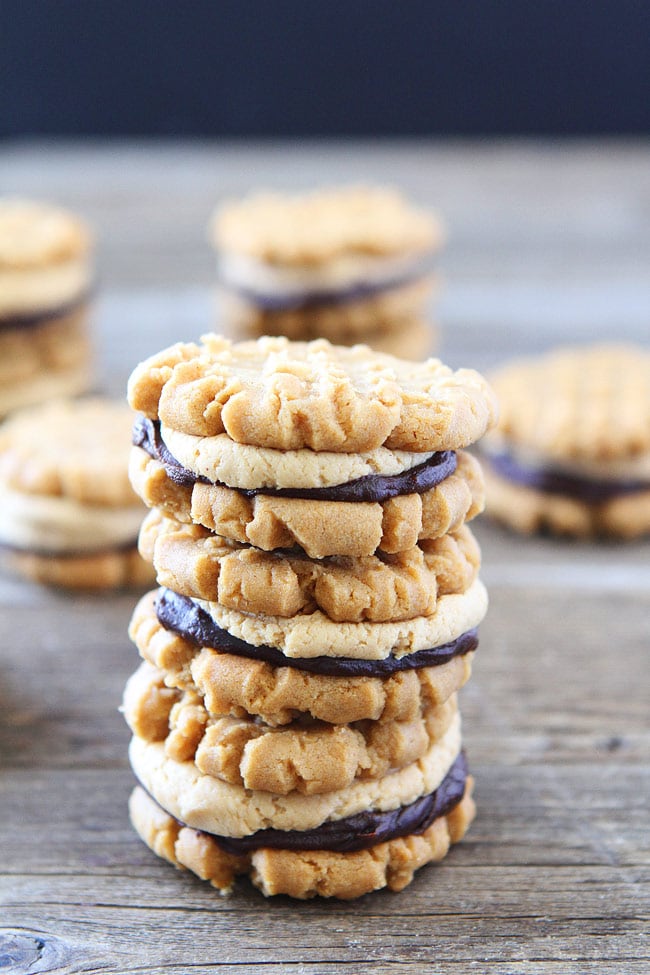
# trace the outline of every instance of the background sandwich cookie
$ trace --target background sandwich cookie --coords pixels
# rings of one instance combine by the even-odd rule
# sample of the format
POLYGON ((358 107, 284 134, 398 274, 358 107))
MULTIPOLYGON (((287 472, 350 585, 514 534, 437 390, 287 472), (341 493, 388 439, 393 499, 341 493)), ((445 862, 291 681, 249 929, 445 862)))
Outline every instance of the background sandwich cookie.
POLYGON ((75 588, 104 588, 146 585, 152 578, 151 568, 139 556, 136 545, 139 528, 145 511, 129 485, 127 473, 130 415, 122 404, 95 398, 75 401, 58 401, 15 413, 0 429, 0 550, 5 566, 35 581, 75 588))
POLYGON ((482 444, 488 493, 488 511, 493 517, 524 533, 547 530, 554 533, 579 537, 599 536, 633 538, 650 532, 650 350, 638 347, 605 345, 590 347, 561 349, 537 359, 516 361, 506 366, 492 378, 502 406, 499 426, 482 444))
POLYGON ((418 360, 432 349, 433 332, 425 323, 427 305, 435 286, 434 257, 442 245, 444 233, 436 215, 412 207, 397 191, 376 187, 344 187, 295 196, 266 193, 223 204, 215 213, 209 232, 217 254, 217 267, 224 318, 234 332, 241 336, 283 335, 293 340, 311 340, 321 337, 346 346, 362 341, 378 349, 418 360))
POLYGON ((87 390, 90 380, 90 345, 88 329, 88 311, 93 282, 91 255, 92 242, 88 228, 73 214, 46 204, 11 198, 0 198, 0 414, 54 397, 72 395, 87 390))

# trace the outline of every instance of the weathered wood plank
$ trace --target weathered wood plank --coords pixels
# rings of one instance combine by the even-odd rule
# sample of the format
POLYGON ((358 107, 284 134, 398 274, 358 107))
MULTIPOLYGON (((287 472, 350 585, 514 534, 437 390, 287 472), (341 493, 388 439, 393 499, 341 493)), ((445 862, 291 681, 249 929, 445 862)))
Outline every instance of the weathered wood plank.
POLYGON ((190 967, 209 968, 258 964, 264 971, 275 970, 266 966, 281 957, 284 965, 330 965, 329 971, 342 970, 344 966, 363 965, 363 971, 393 971, 395 966, 444 965, 446 971, 477 963, 498 971, 510 971, 512 962, 561 964, 560 971, 583 971, 582 964, 589 961, 624 965, 634 961, 638 968, 619 967, 619 971, 642 972, 649 956, 642 921, 586 921, 569 917, 561 922, 538 920, 531 932, 531 919, 523 918, 483 921, 461 916, 452 918, 425 917, 426 926, 414 931, 409 916, 375 919, 344 917, 321 910, 319 918, 299 909, 295 914, 277 914, 276 906, 265 905, 264 914, 249 912, 231 916, 182 911, 156 916, 139 909, 118 914, 98 904, 91 913, 78 910, 78 920, 62 922, 57 913, 42 913, 44 928, 57 931, 58 947, 79 958, 75 972, 99 969, 103 951, 110 949, 113 966, 119 970, 163 970, 177 972, 190 967), (283 937, 276 940, 268 929, 281 928, 283 937))

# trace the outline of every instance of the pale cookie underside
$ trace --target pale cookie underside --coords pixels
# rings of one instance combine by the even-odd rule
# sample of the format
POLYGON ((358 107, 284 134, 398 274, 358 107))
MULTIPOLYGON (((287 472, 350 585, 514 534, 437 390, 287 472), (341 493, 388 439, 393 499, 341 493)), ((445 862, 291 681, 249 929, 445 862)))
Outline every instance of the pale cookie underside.
POLYGON ((327 451, 316 452, 305 448, 293 450, 280 450, 237 443, 224 434, 211 437, 194 436, 176 431, 162 424, 161 429, 162 439, 172 455, 179 463, 197 476, 241 490, 329 487, 340 485, 370 475, 392 476, 408 471, 431 458, 432 452, 390 450, 380 446, 371 451, 350 454, 327 451))
POLYGON ((175 430, 195 436, 214 437, 225 432, 235 442, 282 450, 307 449, 355 454, 381 447, 421 452, 463 448, 481 437, 496 419, 496 404, 489 385, 476 371, 464 369, 454 372, 434 358, 419 364, 374 352, 365 346, 336 347, 321 339, 310 343, 292 343, 278 336, 235 344, 217 335, 203 336, 202 345, 175 345, 139 365, 129 380, 129 402, 133 408, 175 430))
POLYGON ((67 497, 86 504, 121 506, 133 504, 134 496, 128 478, 128 462, 130 447, 132 416, 126 405, 120 402, 95 398, 81 400, 61 400, 34 407, 11 417, 0 430, 0 477, 10 488, 27 493, 67 497))
POLYGON ((268 552, 230 542, 200 526, 183 524, 153 509, 143 522, 139 544, 141 555, 155 567, 159 584, 191 598, 218 602, 221 606, 247 613, 289 618, 319 610, 336 622, 396 621, 434 614, 438 595, 466 591, 477 576, 480 559, 479 549, 469 528, 463 526, 455 533, 424 542, 401 554, 358 557, 335 556, 324 560, 313 560, 304 555, 268 552))
POLYGON ((484 507, 484 489, 480 465, 470 454, 459 452, 457 470, 435 487, 421 494, 405 495, 382 502, 313 501, 266 495, 247 496, 226 486, 197 483, 192 487, 178 485, 167 476, 164 466, 140 447, 132 447, 129 469, 130 480, 136 492, 150 508, 156 507, 183 522, 191 521, 234 541, 250 544, 265 551, 299 546, 312 558, 322 558, 333 555, 368 556, 380 548, 387 553, 401 552, 413 547, 419 540, 435 538, 456 530, 466 521, 472 520, 484 507))
POLYGON ((0 268, 20 269, 46 266, 73 258, 87 252, 91 244, 90 234, 85 224, 74 214, 51 205, 24 199, 6 197, 0 199, 0 268))
POLYGON ((229 837, 242 837, 266 828, 285 830, 311 830, 327 821, 341 819, 370 809, 382 811, 395 809, 437 789, 460 751, 460 718, 457 712, 447 730, 420 759, 377 780, 356 781, 346 788, 317 795, 292 794, 280 797, 267 792, 248 790, 200 772, 192 761, 178 762, 166 757, 163 744, 132 737, 129 753, 131 764, 138 781, 161 806, 190 827, 229 837))
POLYGON ((346 724, 362 720, 415 721, 428 709, 444 704, 470 678, 473 653, 455 656, 445 664, 401 672, 383 678, 361 677, 332 677, 312 674, 289 667, 275 667, 267 663, 206 648, 199 650, 193 644, 163 627, 157 619, 154 606, 156 592, 150 592, 141 599, 133 613, 129 633, 143 659, 163 672, 167 686, 197 693, 205 699, 207 709, 215 716, 246 717, 253 714, 272 726, 288 724, 301 715, 336 724, 346 724))
POLYGON ((145 511, 135 497, 129 506, 113 507, 83 504, 68 497, 26 493, 9 489, 0 480, 0 544, 23 551, 57 556, 89 554, 135 545, 145 511))
POLYGON ((234 856, 225 852, 211 836, 182 826, 159 806, 139 787, 130 796, 129 809, 132 824, 146 845, 157 855, 181 869, 185 868, 209 882, 223 894, 230 892, 238 875, 246 873, 265 896, 284 894, 303 900, 316 896, 352 899, 385 887, 395 891, 401 890, 411 882, 415 870, 427 863, 443 859, 451 845, 461 840, 475 815, 475 806, 471 797, 472 779, 468 777, 464 799, 446 815, 435 820, 423 833, 385 842, 367 850, 347 854, 324 851, 297 851, 261 849, 245 856, 234 856))
POLYGON ((265 645, 276 647, 289 657, 341 656, 372 660, 383 659, 392 653, 402 655, 445 644, 478 625, 487 611, 487 593, 480 580, 476 579, 465 592, 440 596, 434 614, 399 622, 335 622, 318 610, 288 618, 276 616, 250 616, 225 607, 218 603, 201 600, 195 600, 221 628, 254 646, 265 645))
POLYGON ((22 552, 16 549, 0 549, 0 560, 7 570, 37 583, 75 590, 98 590, 124 588, 142 589, 154 582, 151 566, 142 559, 137 550, 133 548, 63 557, 22 552))
POLYGON ((347 254, 386 255, 425 251, 441 244, 443 235, 440 223, 434 215, 414 207, 398 192, 390 188, 350 186, 341 188, 323 189, 300 195, 260 193, 222 205, 215 213, 211 225, 212 239, 217 248, 280 265, 315 265, 347 254))
POLYGON ((144 662, 128 681, 124 694, 123 713, 131 731, 143 740, 163 742, 167 757, 179 761, 194 761, 200 771, 236 785, 281 795, 297 792, 307 795, 329 792, 348 787, 356 779, 377 779, 422 757, 433 743, 447 730, 457 710, 455 694, 442 705, 411 721, 358 722, 350 726, 298 721, 283 729, 265 725, 249 717, 215 717, 210 713, 202 696, 190 691, 175 691, 165 685, 163 672, 144 662))
POLYGON ((0 330, 21 326, 28 330, 50 315, 54 317, 85 302, 93 286, 93 270, 88 257, 80 257, 60 263, 41 267, 20 269, 0 268, 0 330))
POLYGON ((525 534, 530 534, 547 531, 557 535, 581 538, 604 537, 626 539, 634 539, 650 533, 650 490, 622 494, 600 503, 593 504, 575 498, 538 490, 510 482, 494 473, 486 463, 485 470, 488 515, 525 534))
POLYGON ((650 349, 619 344, 560 349, 546 356, 516 361, 496 373, 492 379, 501 407, 499 433, 515 446, 529 449, 545 458, 548 464, 565 461, 601 462, 631 460, 650 451, 650 349))

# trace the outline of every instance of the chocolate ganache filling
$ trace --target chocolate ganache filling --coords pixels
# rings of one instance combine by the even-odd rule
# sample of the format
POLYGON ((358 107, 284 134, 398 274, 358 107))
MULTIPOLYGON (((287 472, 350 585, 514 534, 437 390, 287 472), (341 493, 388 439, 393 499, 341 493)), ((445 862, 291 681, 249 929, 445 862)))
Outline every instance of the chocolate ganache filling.
POLYGON ((431 272, 433 261, 425 259, 417 262, 400 273, 375 280, 359 281, 339 288, 306 289, 302 291, 296 290, 273 294, 259 290, 231 280, 222 272, 220 276, 222 286, 237 294, 263 311, 272 312, 289 311, 325 305, 339 305, 361 301, 372 296, 416 282, 431 272))
MULTIPOLYGON (((426 461, 400 474, 388 476, 370 474, 333 487, 297 488, 285 488, 233 489, 246 496, 264 495, 311 500, 361 502, 380 502, 402 495, 426 492, 439 484, 456 471, 457 457, 454 451, 436 452, 426 461)), ((196 483, 218 484, 183 467, 170 452, 161 436, 160 423, 140 416, 134 424, 132 442, 163 465, 170 480, 181 486, 191 486, 196 483)))
POLYGON ((590 504, 602 503, 618 496, 650 490, 650 481, 636 480, 605 480, 572 474, 550 467, 529 467, 520 463, 508 452, 487 454, 487 461, 497 474, 509 481, 546 493, 561 495, 583 501, 590 504))
MULTIPOLYGON (((449 813, 463 798, 468 772, 465 754, 461 752, 435 791, 397 809, 388 811, 366 811, 334 821, 328 821, 315 828, 302 831, 267 828, 241 838, 226 837, 197 830, 213 838, 226 853, 240 855, 262 848, 293 850, 323 850, 346 853, 367 849, 383 842, 409 835, 422 833, 438 818, 449 813)), ((177 820, 183 826, 187 825, 177 820)))
POLYGON ((263 661, 274 666, 288 667, 321 675, 337 677, 384 677, 398 672, 445 664, 454 657, 474 651, 478 646, 477 628, 467 631, 448 643, 432 648, 427 648, 399 657, 392 656, 379 660, 368 660, 345 657, 322 656, 298 658, 288 657, 275 647, 264 645, 254 646, 234 636, 217 625, 207 612, 190 599, 169 589, 161 589, 156 602, 157 618, 163 627, 176 633, 196 646, 212 648, 220 651, 263 661))
POLYGON ((28 329, 36 327, 48 321, 67 316, 83 305, 90 298, 93 288, 86 290, 75 299, 58 306, 42 309, 37 311, 6 315, 0 315, 0 331, 28 329))
POLYGON ((98 548, 89 549, 85 548, 76 549, 72 548, 61 551, 54 548, 34 547, 24 547, 0 541, 0 552, 21 555, 27 554, 43 558, 54 558, 58 560, 99 557, 103 555, 125 553, 137 549, 138 540, 135 536, 131 541, 124 542, 111 546, 105 544, 98 548))

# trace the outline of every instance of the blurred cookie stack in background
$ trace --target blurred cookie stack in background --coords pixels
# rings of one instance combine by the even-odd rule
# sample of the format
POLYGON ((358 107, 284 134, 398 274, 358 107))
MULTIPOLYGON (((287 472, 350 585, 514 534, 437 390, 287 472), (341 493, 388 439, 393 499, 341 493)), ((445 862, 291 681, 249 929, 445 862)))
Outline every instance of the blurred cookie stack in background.
POLYGON ((133 487, 152 510, 141 529, 140 551, 154 565, 161 588, 144 597, 134 612, 130 633, 144 661, 126 686, 123 711, 133 732, 130 760, 139 783, 130 800, 131 819, 144 841, 159 855, 228 891, 238 874, 248 874, 265 895, 354 897, 378 888, 402 889, 421 865, 439 859, 462 837, 474 814, 470 779, 462 747, 456 693, 467 679, 488 597, 478 575, 480 552, 467 524, 483 506, 483 484, 478 462, 461 449, 480 438, 494 421, 494 399, 486 382, 472 370, 452 371, 434 359, 420 365, 358 349, 272 338, 238 344, 210 334, 199 344, 176 344, 136 367, 129 384, 129 403, 138 412, 130 470, 133 487))
POLYGON ((132 417, 126 403, 95 397, 76 400, 57 400, 16 411, 0 427, 0 564, 11 572, 36 582, 67 588, 100 590, 121 587, 144 587, 153 580, 150 566, 142 560, 137 549, 138 531, 145 513, 128 480, 129 439, 132 417))
POLYGON ((338 344, 366 343, 376 349, 410 359, 422 359, 432 352, 435 335, 428 317, 428 306, 435 284, 434 259, 443 242, 443 230, 437 217, 408 203, 399 193, 391 189, 352 186, 300 195, 258 194, 220 206, 211 223, 211 239, 216 250, 223 320, 239 338, 282 335, 295 340, 310 340, 321 337, 338 344))
POLYGON ((93 280, 90 233, 84 223, 73 214, 46 204, 11 198, 0 198, 0 414, 56 396, 74 395, 88 389, 90 382, 90 345, 88 329, 88 306, 93 280))
POLYGON ((610 343, 600 345, 560 348, 541 356, 510 361, 495 372, 492 381, 499 398, 501 414, 497 428, 481 444, 488 490, 487 513, 512 528, 527 534, 538 531, 578 538, 634 539, 650 533, 650 352, 641 346, 610 343))

